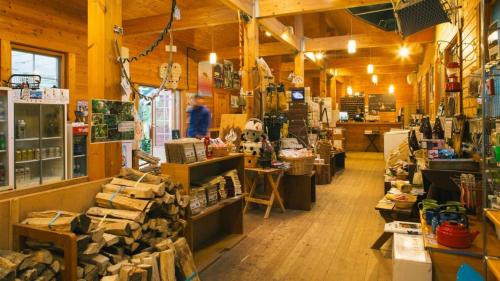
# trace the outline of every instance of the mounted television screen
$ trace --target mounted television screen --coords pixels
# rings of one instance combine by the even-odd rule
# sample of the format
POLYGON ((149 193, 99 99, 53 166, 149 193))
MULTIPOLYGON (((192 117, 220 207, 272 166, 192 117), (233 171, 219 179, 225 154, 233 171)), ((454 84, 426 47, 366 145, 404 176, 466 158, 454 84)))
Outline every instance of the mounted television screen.
POLYGON ((292 101, 304 101, 305 99, 305 92, 304 88, 294 88, 290 89, 291 93, 292 101))
POLYGON ((339 120, 343 122, 346 121, 350 120, 349 119, 349 117, 348 112, 339 112, 339 120))

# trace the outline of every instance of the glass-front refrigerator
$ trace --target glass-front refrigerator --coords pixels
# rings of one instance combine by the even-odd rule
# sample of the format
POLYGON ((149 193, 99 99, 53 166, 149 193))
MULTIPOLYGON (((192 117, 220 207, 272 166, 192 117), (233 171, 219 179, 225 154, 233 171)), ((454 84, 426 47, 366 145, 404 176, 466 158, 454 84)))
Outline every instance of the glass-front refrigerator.
POLYGON ((68 152, 67 163, 67 168, 68 178, 74 178, 83 177, 87 175, 87 145, 88 129, 88 125, 83 123, 72 123, 67 125, 67 130, 68 134, 67 143, 68 152))
POLYGON ((12 122, 8 122, 9 112, 10 112, 8 100, 9 88, 0 88, 0 191, 8 190, 13 189, 14 185, 11 179, 13 174, 9 168, 9 139, 11 136, 12 128, 9 129, 9 127, 13 127, 12 122))
POLYGON ((24 100, 20 99, 14 94, 13 104, 14 144, 14 184, 16 188, 27 188, 37 186, 43 184, 48 184, 63 180, 67 178, 66 169, 66 114, 66 104, 57 100, 31 99, 24 100))

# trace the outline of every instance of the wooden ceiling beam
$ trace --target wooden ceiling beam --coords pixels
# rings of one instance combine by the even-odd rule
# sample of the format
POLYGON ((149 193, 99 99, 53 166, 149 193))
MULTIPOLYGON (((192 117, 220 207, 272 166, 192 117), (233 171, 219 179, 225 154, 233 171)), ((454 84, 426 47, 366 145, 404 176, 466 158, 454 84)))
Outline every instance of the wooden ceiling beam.
POLYGON ((399 35, 393 32, 385 32, 366 34, 360 34, 337 36, 307 39, 305 41, 305 47, 306 51, 319 51, 342 50, 347 49, 348 40, 352 39, 356 40, 357 46, 358 49, 366 48, 383 47, 416 43, 430 43, 434 41, 434 29, 430 28, 410 36, 403 40, 399 35))
POLYGON ((390 3, 390 0, 278 0, 280 1, 272 0, 259 0, 259 1, 257 18, 275 17, 300 14, 322 12, 334 10, 338 10, 361 6, 380 4, 385 3, 390 3))
POLYGON ((379 57, 358 57, 348 58, 328 59, 328 67, 331 68, 357 67, 365 67, 369 64, 373 64, 376 72, 377 67, 381 66, 400 65, 414 65, 420 63, 417 59, 412 57, 404 58, 399 57, 395 54, 394 57, 387 57, 383 56, 379 57))
MULTIPOLYGON (((182 18, 178 21, 174 21, 172 30, 177 31, 208 27, 227 24, 238 23, 238 18, 237 13, 223 6, 219 7, 214 7, 209 9, 205 8, 185 9, 182 12, 182 18)), ((163 14, 159 15, 127 20, 123 22, 125 36, 135 36, 161 33, 169 19, 170 14, 163 14)))
MULTIPOLYGON (((279 42, 272 43, 265 43, 259 45, 259 57, 275 56, 286 55, 294 54, 296 51, 290 48, 279 42)), ((231 47, 222 49, 215 50, 219 59, 239 59, 239 47, 231 47)), ((200 57, 206 56, 208 59, 209 52, 199 52, 200 57)))
MULTIPOLYGON (((294 72, 295 63, 293 62, 285 62, 280 64, 280 71, 283 72, 294 72)), ((305 63, 304 66, 304 71, 317 70, 319 70, 319 67, 310 63, 305 63)))
MULTIPOLYGON (((303 37, 300 38, 294 34, 289 31, 288 27, 275 18, 266 18, 258 21, 259 25, 261 25, 265 30, 270 32, 275 39, 286 44, 295 50, 299 51, 303 51, 303 37)), ((236 11, 240 10, 241 11, 255 18, 255 14, 253 1, 249 0, 218 0, 228 7, 236 11)))
MULTIPOLYGON (((417 64, 412 65, 397 65, 381 66, 376 69, 375 74, 379 75, 402 74, 408 74, 412 72, 417 70, 417 64)), ((372 76, 366 73, 366 66, 356 66, 352 67, 337 68, 337 76, 366 76, 368 80, 372 76)), ((380 81, 380 76, 379 79, 380 81)))

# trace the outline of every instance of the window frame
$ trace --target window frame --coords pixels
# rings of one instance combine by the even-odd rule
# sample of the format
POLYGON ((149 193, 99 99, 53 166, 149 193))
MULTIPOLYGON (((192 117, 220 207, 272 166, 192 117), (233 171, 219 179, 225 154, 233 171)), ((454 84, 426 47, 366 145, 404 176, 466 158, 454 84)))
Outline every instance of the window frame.
MULTIPOLYGON (((11 57, 13 51, 17 51, 33 53, 35 54, 49 56, 58 58, 59 62, 59 88, 67 88, 67 84, 66 61, 66 54, 62 52, 58 52, 56 51, 33 47, 20 44, 16 44, 12 43, 11 46, 11 57)), ((11 64, 11 69, 13 68, 11 64)), ((11 63, 12 65, 12 58, 11 63)))

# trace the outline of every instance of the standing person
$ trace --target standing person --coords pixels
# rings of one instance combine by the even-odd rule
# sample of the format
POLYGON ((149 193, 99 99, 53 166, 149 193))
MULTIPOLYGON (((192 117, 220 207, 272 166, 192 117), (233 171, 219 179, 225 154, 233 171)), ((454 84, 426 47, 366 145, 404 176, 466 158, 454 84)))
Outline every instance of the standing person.
POLYGON ((192 108, 189 111, 189 120, 188 137, 202 138, 206 136, 207 134, 210 122, 210 113, 208 109, 203 105, 203 101, 202 96, 196 95, 193 100, 192 108))

